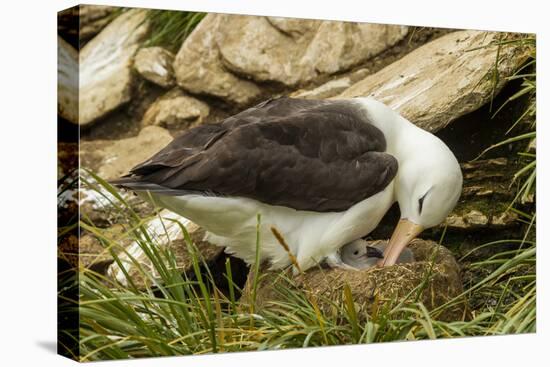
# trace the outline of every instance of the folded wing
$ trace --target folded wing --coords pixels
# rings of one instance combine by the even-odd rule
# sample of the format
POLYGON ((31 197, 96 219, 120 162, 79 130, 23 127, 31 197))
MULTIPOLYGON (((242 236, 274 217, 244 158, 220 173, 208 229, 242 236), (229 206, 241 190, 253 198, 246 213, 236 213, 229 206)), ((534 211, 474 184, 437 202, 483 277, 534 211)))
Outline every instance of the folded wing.
POLYGON ((114 182, 137 191, 146 190, 167 195, 183 195, 187 193, 205 193, 224 196, 248 197, 268 204, 321 212, 346 210, 351 206, 383 190, 397 174, 397 160, 385 152, 386 142, 381 131, 364 120, 364 116, 348 101, 318 101, 284 98, 264 102, 227 119, 218 124, 202 125, 187 131, 154 156, 131 170, 130 174, 114 182))

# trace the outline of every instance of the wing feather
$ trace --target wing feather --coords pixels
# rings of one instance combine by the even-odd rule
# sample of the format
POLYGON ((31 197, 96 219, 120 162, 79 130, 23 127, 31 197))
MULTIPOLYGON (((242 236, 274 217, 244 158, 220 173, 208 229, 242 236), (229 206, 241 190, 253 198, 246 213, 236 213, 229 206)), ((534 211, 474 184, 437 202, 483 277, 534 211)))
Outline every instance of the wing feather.
POLYGON ((114 183, 136 190, 147 190, 173 196, 186 191, 212 192, 218 195, 249 197, 269 204, 288 206, 298 210, 329 211, 341 211, 383 190, 397 174, 397 159, 385 152, 386 143, 382 132, 371 124, 366 123, 362 114, 346 101, 317 101, 283 98, 275 100, 270 100, 214 125, 204 125, 189 130, 147 161, 133 168, 130 175, 114 183))

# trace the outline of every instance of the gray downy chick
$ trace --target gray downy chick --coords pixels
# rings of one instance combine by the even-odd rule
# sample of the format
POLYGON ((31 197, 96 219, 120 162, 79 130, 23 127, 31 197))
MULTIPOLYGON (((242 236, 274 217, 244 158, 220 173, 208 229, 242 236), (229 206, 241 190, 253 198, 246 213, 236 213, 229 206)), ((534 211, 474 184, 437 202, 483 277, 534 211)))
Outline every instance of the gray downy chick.
MULTIPOLYGON (((347 266, 357 269, 367 269, 373 267, 383 256, 384 251, 387 246, 387 242, 382 243, 382 242, 372 245, 368 245, 368 242, 362 239, 358 239, 345 245, 339 250, 340 260, 347 266)), ((396 263, 409 263, 415 261, 413 253, 409 248, 405 248, 403 252, 400 255, 396 263)))

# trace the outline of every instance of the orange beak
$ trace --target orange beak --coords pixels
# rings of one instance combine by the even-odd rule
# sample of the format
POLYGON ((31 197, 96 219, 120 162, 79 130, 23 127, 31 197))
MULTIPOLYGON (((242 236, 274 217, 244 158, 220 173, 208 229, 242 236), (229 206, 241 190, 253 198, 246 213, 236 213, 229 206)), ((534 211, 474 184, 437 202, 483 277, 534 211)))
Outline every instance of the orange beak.
POLYGON ((394 265, 405 247, 419 234, 423 231, 423 227, 406 219, 400 219, 384 252, 384 258, 380 260, 378 264, 381 266, 389 266, 394 265))

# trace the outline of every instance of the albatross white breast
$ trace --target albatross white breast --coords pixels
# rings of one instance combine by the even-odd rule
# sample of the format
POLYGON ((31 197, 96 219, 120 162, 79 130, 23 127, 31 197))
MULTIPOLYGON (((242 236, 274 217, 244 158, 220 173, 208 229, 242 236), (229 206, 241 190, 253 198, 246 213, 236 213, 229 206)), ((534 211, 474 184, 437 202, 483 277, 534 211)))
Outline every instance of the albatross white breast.
MULTIPOLYGON (((255 262, 257 226, 257 215, 261 215, 260 238, 260 259, 269 261, 272 268, 282 268, 291 264, 288 255, 272 234, 271 227, 275 227, 284 237, 303 271, 328 258, 333 259, 343 245, 365 236, 375 228, 391 205, 397 200, 401 211, 401 218, 380 263, 392 266, 409 242, 423 230, 441 223, 457 202, 462 188, 462 176, 457 160, 445 144, 435 136, 417 127, 382 103, 369 98, 328 101, 280 98, 266 101, 216 124, 202 125, 188 130, 151 158, 132 169, 129 174, 112 183, 131 189, 202 226, 208 233, 208 240, 249 263, 255 262)), ((328 263, 338 266, 338 260, 328 263)))

